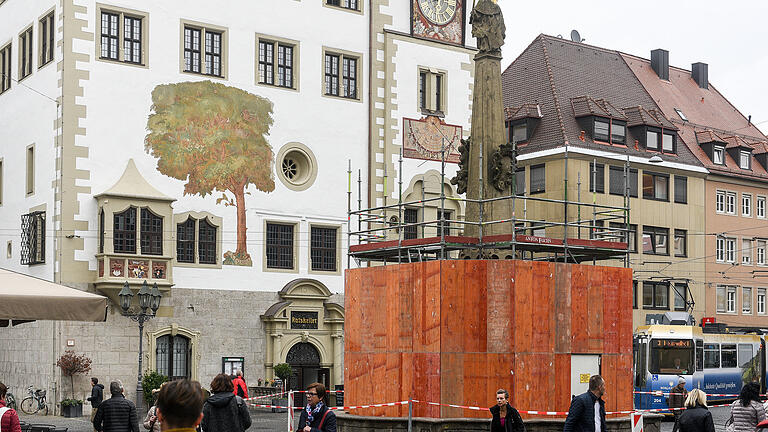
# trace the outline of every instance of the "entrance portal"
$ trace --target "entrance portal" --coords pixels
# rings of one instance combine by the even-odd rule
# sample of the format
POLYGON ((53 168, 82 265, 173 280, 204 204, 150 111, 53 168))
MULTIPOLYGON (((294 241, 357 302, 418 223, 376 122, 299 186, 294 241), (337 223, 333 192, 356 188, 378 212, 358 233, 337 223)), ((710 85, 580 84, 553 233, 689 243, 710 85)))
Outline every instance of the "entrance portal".
MULTIPOLYGON (((304 390, 309 385, 315 382, 319 382, 324 384, 328 388, 330 374, 329 369, 320 367, 320 356, 316 348, 311 343, 296 343, 289 351, 286 358, 286 362, 292 367, 292 375, 289 379, 288 385, 288 389, 295 390, 304 390)), ((306 398, 304 392, 296 395, 294 402, 294 406, 306 406, 306 398)))

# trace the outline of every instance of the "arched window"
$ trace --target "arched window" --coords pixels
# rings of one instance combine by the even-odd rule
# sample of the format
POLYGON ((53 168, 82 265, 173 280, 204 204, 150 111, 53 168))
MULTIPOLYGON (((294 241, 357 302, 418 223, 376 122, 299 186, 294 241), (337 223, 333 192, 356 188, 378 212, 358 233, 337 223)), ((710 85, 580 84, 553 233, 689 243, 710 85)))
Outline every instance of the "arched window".
POLYGON ((194 263, 195 259, 194 253, 195 235, 195 219, 190 217, 185 222, 177 224, 177 262, 194 263))
POLYGON ((320 364, 320 357, 316 348, 311 343, 296 343, 289 351, 286 358, 286 362, 291 365, 308 366, 316 366, 320 364))
POLYGON ((199 237, 198 249, 199 263, 206 264, 216 264, 216 260, 217 256, 216 251, 216 227, 210 223, 209 223, 207 219, 203 219, 199 221, 199 237))
POLYGON ((115 253, 127 253, 136 254, 136 208, 131 207, 120 213, 114 214, 113 243, 115 253))
POLYGON ((163 219, 147 208, 141 208, 141 250, 142 254, 151 255, 162 255, 163 231, 163 219))
POLYGON ((156 361, 155 363, 157 372, 167 376, 171 379, 190 378, 190 339, 181 335, 164 335, 156 338, 156 361))

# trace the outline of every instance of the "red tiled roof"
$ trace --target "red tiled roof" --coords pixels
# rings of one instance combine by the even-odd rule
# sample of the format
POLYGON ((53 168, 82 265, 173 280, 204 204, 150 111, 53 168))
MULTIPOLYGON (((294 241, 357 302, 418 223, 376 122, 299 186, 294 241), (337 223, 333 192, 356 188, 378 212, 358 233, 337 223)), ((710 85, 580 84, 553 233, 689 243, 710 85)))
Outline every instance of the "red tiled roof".
POLYGON ((717 142, 725 144, 726 143, 725 139, 711 129, 700 131, 696 131, 695 133, 698 143, 704 143, 717 142))
POLYGON ((751 145, 747 143, 744 139, 738 136, 727 136, 724 138, 726 143, 726 148, 744 148, 752 150, 751 145))
POLYGON ((752 144, 752 145, 754 149, 753 154, 758 155, 756 154, 761 154, 768 153, 768 141, 759 141, 761 142, 756 142, 752 144))
POLYGON ((616 119, 627 120, 627 116, 604 99, 594 99, 588 96, 577 96, 579 97, 571 98, 570 100, 574 115, 577 118, 587 116, 598 116, 616 119))
POLYGON ((504 108, 505 112, 506 120, 516 120, 526 118, 542 118, 542 115, 540 107, 538 104, 529 103, 518 106, 506 107, 504 108))

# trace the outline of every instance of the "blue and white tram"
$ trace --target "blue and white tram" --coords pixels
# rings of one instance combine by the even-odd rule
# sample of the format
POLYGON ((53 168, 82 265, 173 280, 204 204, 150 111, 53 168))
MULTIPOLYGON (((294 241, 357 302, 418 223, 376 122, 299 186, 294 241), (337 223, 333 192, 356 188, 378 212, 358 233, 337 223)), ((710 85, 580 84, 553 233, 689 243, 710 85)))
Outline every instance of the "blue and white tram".
POLYGON ((740 393, 743 383, 755 381, 759 382, 763 391, 765 390, 766 375, 766 362, 765 345, 763 336, 753 334, 705 333, 700 327, 673 325, 650 325, 639 327, 636 331, 633 340, 635 405, 635 409, 658 409, 667 408, 667 393, 676 385, 680 377, 686 378, 686 389, 700 388, 710 395, 707 400, 711 403, 720 400, 733 400, 736 396, 713 396, 717 394, 731 395, 740 393))

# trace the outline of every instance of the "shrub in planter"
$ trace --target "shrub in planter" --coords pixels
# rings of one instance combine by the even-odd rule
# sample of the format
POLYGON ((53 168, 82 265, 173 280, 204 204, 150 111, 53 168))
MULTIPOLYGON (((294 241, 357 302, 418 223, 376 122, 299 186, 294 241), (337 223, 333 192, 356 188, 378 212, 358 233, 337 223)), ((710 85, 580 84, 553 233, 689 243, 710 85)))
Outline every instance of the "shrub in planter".
POLYGON ((65 417, 69 417, 82 416, 82 401, 75 399, 74 376, 80 374, 86 374, 91 371, 91 359, 84 354, 79 355, 70 350, 66 350, 57 361, 56 365, 61 369, 62 376, 70 377, 71 387, 71 398, 61 400, 62 412, 65 417), (67 413, 71 413, 74 415, 67 415, 65 409, 67 413))
POLYGON ((65 399, 61 401, 62 416, 67 418, 78 417, 82 417, 82 413, 83 401, 75 399, 65 399))

